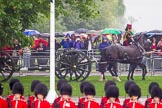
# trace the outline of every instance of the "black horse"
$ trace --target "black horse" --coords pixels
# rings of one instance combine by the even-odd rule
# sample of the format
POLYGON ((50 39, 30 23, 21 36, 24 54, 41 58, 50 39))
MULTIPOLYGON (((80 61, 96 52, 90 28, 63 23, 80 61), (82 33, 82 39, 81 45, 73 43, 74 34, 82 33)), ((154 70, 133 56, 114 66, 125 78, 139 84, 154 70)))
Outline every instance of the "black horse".
MULTIPOLYGON (((102 50, 101 54, 101 58, 100 62, 106 62, 108 63, 104 65, 103 64, 101 68, 105 70, 108 64, 108 69, 112 76, 117 76, 117 62, 128 64, 130 64, 129 67, 129 71, 127 79, 132 79, 133 81, 133 74, 136 67, 139 66, 142 68, 142 80, 145 80, 145 76, 147 72, 146 66, 144 62, 142 62, 144 57, 146 54, 146 52, 151 50, 151 43, 147 38, 147 37, 142 34, 144 33, 138 33, 140 34, 136 34, 133 38, 132 45, 128 46, 114 45, 109 46, 102 50), (113 71, 112 69, 113 67, 113 71)), ((103 79, 105 79, 105 75, 103 71, 103 73, 101 72, 103 75, 103 79)))

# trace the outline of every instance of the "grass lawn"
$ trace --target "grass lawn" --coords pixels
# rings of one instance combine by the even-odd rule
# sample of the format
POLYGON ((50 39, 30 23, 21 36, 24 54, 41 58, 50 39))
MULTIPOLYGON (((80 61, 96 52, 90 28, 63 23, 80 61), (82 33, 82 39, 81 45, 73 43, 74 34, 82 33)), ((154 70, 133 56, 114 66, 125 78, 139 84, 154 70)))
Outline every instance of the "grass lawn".
MULTIPOLYGON (((146 80, 145 81, 141 80, 141 76, 135 76, 134 78, 136 83, 141 87, 142 92, 142 96, 147 96, 148 94, 148 87, 150 83, 150 82, 155 81, 159 83, 162 88, 162 76, 146 76, 146 80)), ((25 90, 25 94, 23 95, 28 96, 30 93, 31 95, 30 90, 30 85, 32 81, 33 80, 37 79, 41 81, 46 84, 47 84, 48 88, 49 86, 49 77, 45 76, 25 76, 21 77, 15 77, 17 78, 23 83, 25 90)), ((100 97, 104 95, 104 89, 103 91, 104 86, 104 82, 97 81, 99 80, 99 76, 89 76, 87 80, 91 82, 95 85, 96 89, 96 97, 100 97)), ((126 76, 122 76, 120 77, 122 81, 123 82, 116 82, 116 83, 119 88, 120 92, 120 96, 125 96, 124 85, 124 84, 126 80, 126 76)), ((72 84, 73 90, 73 96, 79 96, 77 97, 81 96, 79 88, 80 82, 70 82, 71 86, 72 84)), ((4 87, 4 91, 3 96, 6 96, 10 93, 9 88, 8 81, 3 83, 4 87)), ((105 77, 110 80, 112 78, 109 76, 105 77)), ((58 80, 56 77, 56 84, 58 80)))

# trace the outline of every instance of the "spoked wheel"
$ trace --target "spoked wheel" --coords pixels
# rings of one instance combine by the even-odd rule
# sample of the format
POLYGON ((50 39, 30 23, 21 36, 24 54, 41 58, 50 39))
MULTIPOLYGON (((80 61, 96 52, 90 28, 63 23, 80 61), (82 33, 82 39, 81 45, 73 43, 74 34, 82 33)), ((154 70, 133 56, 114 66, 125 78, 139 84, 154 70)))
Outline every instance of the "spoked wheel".
POLYGON ((12 59, 9 54, 2 50, 1 52, 0 50, 0 77, 1 75, 0 80, 1 82, 6 81, 11 77, 14 71, 15 71, 14 66, 12 59))
POLYGON ((82 81, 86 79, 89 75, 91 71, 91 62, 87 55, 84 53, 80 51, 72 50, 73 51, 68 51, 64 53, 60 54, 59 55, 58 61, 56 58, 57 63, 56 70, 56 75, 58 78, 67 79, 69 81, 82 81))

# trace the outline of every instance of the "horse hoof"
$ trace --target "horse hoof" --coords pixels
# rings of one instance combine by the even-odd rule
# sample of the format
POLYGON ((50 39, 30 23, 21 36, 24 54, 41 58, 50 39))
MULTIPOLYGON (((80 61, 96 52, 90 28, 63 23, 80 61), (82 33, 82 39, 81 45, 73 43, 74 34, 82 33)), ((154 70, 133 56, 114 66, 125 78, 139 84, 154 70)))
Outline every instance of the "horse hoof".
POLYGON ((145 80, 145 78, 142 78, 142 80, 145 80))
POLYGON ((131 78, 131 80, 134 80, 134 78, 131 78))

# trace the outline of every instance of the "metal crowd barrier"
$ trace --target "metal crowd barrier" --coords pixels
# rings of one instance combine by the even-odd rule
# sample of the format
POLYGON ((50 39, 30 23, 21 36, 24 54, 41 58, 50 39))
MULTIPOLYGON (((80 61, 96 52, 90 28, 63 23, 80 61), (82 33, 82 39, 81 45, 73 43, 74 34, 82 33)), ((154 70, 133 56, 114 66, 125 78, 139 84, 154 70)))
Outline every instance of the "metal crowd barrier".
MULTIPOLYGON (((38 52, 34 50, 31 51, 30 62, 30 67, 27 68, 30 70, 49 70, 50 51, 48 50, 44 52, 38 52)), ((145 61, 147 68, 148 72, 152 73, 151 74, 151 75, 156 74, 154 73, 158 71, 158 72, 162 71, 162 56, 152 55, 148 58, 147 56, 146 59, 146 63, 145 61)), ((100 57, 100 53, 98 49, 93 49, 89 51, 87 50, 81 50, 81 51, 86 53, 87 55, 91 60, 93 65, 92 67, 93 67, 92 71, 96 71, 97 70, 98 72, 98 67, 97 63, 99 62, 101 55, 100 57)), ((23 56, 24 55, 12 55, 13 51, 11 51, 9 52, 14 62, 18 68, 24 67, 23 66, 23 61, 24 63, 23 56)), ((127 72, 128 70, 129 64, 124 64, 118 63, 118 70, 119 74, 122 74, 122 72, 127 72)), ((58 49, 60 50, 56 51, 56 56, 57 54, 57 53, 61 53, 66 50, 64 49, 58 49)), ((141 68, 139 67, 136 68, 137 71, 141 71, 141 68)))

